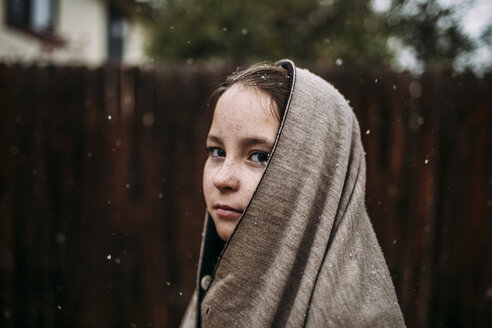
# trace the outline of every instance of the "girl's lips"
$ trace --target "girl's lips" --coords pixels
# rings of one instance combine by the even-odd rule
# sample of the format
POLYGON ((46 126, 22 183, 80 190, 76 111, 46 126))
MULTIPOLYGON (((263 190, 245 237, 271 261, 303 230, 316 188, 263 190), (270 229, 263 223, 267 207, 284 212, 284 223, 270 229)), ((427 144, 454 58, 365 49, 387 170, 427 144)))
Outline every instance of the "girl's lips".
POLYGON ((237 219, 242 215, 242 211, 223 205, 218 205, 214 207, 214 210, 217 215, 217 216, 228 219, 237 219))

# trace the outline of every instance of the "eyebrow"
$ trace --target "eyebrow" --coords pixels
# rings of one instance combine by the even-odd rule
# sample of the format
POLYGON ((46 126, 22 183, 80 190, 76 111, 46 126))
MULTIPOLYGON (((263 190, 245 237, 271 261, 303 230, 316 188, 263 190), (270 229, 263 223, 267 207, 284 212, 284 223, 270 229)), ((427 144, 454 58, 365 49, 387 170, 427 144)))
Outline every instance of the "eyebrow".
MULTIPOLYGON (((254 146, 258 145, 265 146, 270 148, 273 147, 274 143, 267 140, 268 139, 253 137, 245 137, 247 138, 242 138, 240 142, 242 146, 254 146)), ((207 141, 214 142, 219 144, 223 143, 221 139, 219 137, 212 135, 208 135, 207 140, 207 141)))

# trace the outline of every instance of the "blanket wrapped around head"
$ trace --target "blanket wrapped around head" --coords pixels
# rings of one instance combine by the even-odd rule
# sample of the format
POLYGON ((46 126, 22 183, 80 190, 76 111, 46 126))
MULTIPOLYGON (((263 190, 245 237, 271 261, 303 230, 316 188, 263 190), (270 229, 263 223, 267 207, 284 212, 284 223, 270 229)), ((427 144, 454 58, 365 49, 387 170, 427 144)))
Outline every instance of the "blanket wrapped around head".
POLYGON ((329 83, 307 70, 296 68, 291 61, 278 62, 291 72, 291 92, 268 165, 256 190, 230 239, 225 245, 217 235, 212 219, 206 214, 199 268, 197 287, 183 320, 182 327, 403 327, 404 323, 387 266, 367 214, 364 201, 366 173, 364 152, 360 138, 360 129, 355 116, 344 97, 329 83))

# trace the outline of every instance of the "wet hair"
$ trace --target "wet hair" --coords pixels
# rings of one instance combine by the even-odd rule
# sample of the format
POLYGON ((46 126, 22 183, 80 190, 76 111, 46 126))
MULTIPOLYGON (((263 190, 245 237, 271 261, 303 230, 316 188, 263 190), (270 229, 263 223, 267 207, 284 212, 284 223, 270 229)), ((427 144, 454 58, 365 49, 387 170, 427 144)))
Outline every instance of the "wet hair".
POLYGON ((238 70, 226 77, 210 95, 208 103, 208 108, 214 110, 220 96, 226 92, 231 87, 236 84, 249 87, 257 88, 270 96, 273 100, 272 113, 276 119, 280 122, 284 113, 290 90, 290 75, 287 69, 280 66, 265 62, 261 62, 250 66, 246 68, 238 70))

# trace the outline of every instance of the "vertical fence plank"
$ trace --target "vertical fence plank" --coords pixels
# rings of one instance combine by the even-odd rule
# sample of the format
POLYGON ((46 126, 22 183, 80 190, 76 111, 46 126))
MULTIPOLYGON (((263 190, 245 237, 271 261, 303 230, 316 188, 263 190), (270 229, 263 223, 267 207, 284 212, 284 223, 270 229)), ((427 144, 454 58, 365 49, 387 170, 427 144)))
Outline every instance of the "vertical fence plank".
POLYGON ((16 242, 14 234, 16 230, 15 218, 16 214, 15 191, 17 164, 17 157, 19 150, 17 143, 19 128, 23 121, 19 108, 22 91, 26 76, 19 73, 24 71, 19 67, 9 67, 2 65, 0 69, 0 93, 10 96, 1 98, 2 104, 0 114, 0 143, 1 147, 0 152, 1 156, 0 167, 0 219, 0 252, 1 268, 0 272, 2 293, 0 304, 3 311, 0 315, 0 325, 4 327, 14 327, 18 321, 17 298, 21 296, 16 294, 16 272, 19 268, 17 260, 24 254, 16 253, 16 242))

